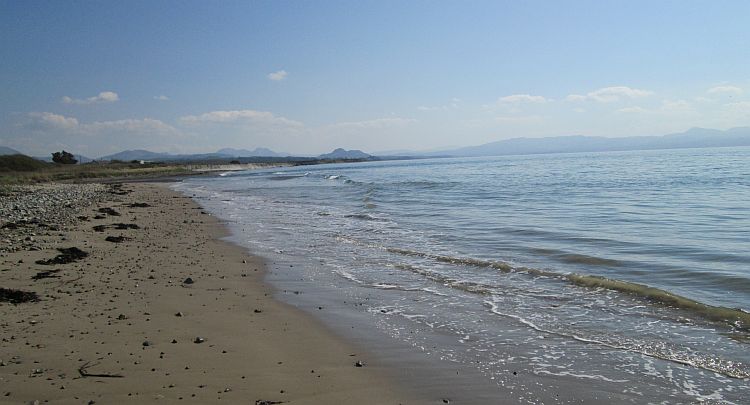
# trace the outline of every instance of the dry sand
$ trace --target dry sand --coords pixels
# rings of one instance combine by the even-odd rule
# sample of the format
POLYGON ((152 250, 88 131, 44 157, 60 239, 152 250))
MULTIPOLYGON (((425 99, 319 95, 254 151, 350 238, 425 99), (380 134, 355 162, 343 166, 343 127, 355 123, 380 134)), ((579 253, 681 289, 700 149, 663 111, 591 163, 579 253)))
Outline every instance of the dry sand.
POLYGON ((193 201, 159 184, 127 184, 121 189, 131 191, 85 208, 79 215, 89 216, 64 230, 37 233, 35 243, 41 250, 9 252, 0 256, 0 287, 34 291, 42 300, 22 304, 0 303, 0 403, 84 404, 91 403, 257 403, 281 401, 293 404, 389 404, 422 402, 409 398, 388 376, 388 371, 368 363, 368 355, 339 338, 309 316, 272 298, 272 290, 263 283, 264 264, 261 259, 248 255, 244 249, 220 240, 227 232, 219 221, 202 211, 193 201), (78 247, 90 255, 71 264, 43 265, 34 262, 55 257, 57 248, 78 247), (103 206, 113 208, 120 216, 106 215, 98 220, 93 218, 103 206), (115 223, 137 224, 141 229, 118 230, 108 226, 115 223), (37 272, 60 269, 49 278, 31 280, 37 272), (119 243, 104 240, 109 236, 126 238, 119 243), (108 225, 101 233, 93 230, 95 225, 108 225), (149 207, 129 207, 133 203, 147 203, 149 207), (354 366, 360 360, 365 367, 354 366))

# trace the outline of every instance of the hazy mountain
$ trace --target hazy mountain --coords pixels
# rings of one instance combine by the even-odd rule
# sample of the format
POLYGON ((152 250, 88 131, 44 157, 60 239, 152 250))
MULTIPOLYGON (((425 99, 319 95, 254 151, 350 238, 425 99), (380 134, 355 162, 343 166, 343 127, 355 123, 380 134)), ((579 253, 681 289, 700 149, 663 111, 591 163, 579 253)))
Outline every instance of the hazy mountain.
POLYGON ((276 152, 272 150, 265 148, 258 147, 253 150, 228 148, 224 148, 217 151, 216 153, 221 155, 225 155, 231 157, 283 157, 290 156, 290 154, 276 152))
POLYGON ((158 160, 165 160, 174 159, 175 155, 171 155, 167 153, 158 153, 145 150, 128 150, 120 152, 110 155, 104 156, 99 159, 104 160, 118 160, 122 161, 143 160, 151 161, 158 160))
POLYGON ((740 146, 750 146, 750 127, 740 127, 724 131, 699 128, 694 128, 682 133, 671 134, 662 136, 646 136, 613 138, 586 136, 565 136, 541 138, 517 138, 488 143, 482 145, 420 154, 431 156, 443 155, 456 156, 488 156, 534 154, 578 152, 593 152, 690 148, 740 146))
POLYGON ((5 155, 9 155, 22 154, 22 153, 18 151, 8 147, 0 146, 0 156, 5 155))
POLYGON ((372 157, 372 156, 359 150, 347 150, 340 148, 338 148, 329 153, 319 155, 319 158, 324 159, 366 159, 372 157))

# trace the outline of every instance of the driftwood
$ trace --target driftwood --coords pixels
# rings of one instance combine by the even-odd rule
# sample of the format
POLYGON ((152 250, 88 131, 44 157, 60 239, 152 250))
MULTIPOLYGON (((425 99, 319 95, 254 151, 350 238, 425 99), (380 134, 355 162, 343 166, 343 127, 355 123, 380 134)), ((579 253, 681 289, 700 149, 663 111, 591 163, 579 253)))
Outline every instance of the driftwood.
POLYGON ((82 379, 83 378, 89 377, 106 378, 124 378, 124 376, 120 374, 98 373, 90 373, 86 371, 90 367, 98 365, 100 363, 90 364, 90 362, 86 362, 86 363, 77 369, 82 379))

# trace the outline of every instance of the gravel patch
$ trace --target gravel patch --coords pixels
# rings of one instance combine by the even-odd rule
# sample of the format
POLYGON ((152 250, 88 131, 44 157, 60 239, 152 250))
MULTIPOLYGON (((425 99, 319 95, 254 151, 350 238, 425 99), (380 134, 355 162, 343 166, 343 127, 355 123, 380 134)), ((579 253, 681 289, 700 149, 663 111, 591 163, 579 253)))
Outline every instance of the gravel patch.
POLYGON ((64 231, 71 225, 80 221, 76 216, 86 208, 111 198, 112 186, 101 184, 69 184, 47 183, 48 184, 13 186, 4 188, 0 200, 0 253, 14 252, 21 250, 39 250, 35 237, 55 232, 64 231))

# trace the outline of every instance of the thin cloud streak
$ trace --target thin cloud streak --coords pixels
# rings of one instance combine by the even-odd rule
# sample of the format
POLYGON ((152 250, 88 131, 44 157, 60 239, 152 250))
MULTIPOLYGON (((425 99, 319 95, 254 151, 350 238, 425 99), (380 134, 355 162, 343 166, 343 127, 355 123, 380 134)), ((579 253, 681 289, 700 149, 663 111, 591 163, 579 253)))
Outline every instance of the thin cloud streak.
POLYGON ((87 105, 91 104, 110 103, 114 102, 119 101, 119 96, 117 93, 110 91, 102 91, 98 95, 82 99, 78 99, 72 98, 68 96, 64 96, 61 101, 65 104, 87 105))

